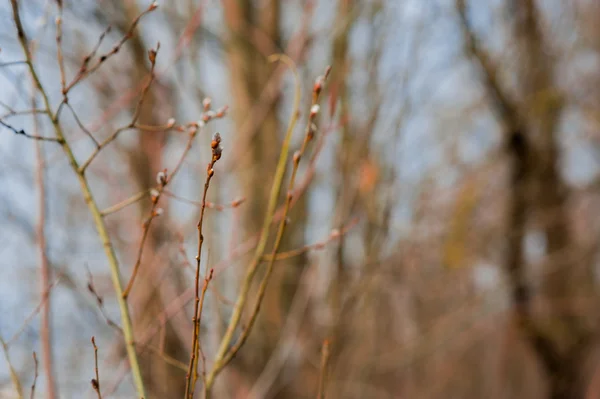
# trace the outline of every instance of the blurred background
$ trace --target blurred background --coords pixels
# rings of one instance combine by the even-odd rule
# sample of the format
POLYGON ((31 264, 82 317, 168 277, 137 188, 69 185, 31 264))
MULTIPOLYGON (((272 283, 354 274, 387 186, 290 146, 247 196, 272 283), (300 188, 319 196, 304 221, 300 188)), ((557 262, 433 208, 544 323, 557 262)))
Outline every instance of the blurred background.
MULTIPOLYGON (((175 169, 190 136, 168 126, 198 121, 204 112, 203 99, 210 97, 213 109, 229 106, 226 117, 209 122, 198 134, 178 173, 158 203, 164 212, 148 227, 137 279, 128 301, 149 398, 182 398, 191 344, 197 226, 212 133, 221 132, 224 148, 208 193, 202 263, 216 270, 205 301, 200 335, 209 370, 267 211, 267 200, 288 121, 293 114, 294 79, 286 65, 266 61, 269 54, 284 53, 295 61, 302 89, 299 123, 293 134, 290 154, 301 146, 315 80, 329 66, 333 67, 322 96, 316 135, 300 165, 295 200, 280 252, 288 255, 277 261, 256 323, 245 346, 216 381, 214 398, 315 398, 321 383, 328 398, 600 398, 599 294, 600 262, 600 3, 593 0, 165 0, 131 27, 151 2, 134 0, 62 1, 18 1, 35 66, 55 111, 63 99, 57 42, 59 14, 63 70, 67 83, 75 79, 87 54, 107 54, 125 37, 122 48, 69 92, 69 105, 61 109, 60 122, 80 164, 96 151, 94 146, 137 117, 138 128, 124 131, 94 159, 85 173, 101 210, 134 199, 104 217, 120 263, 121 281, 129 281, 153 205, 147 191, 155 186, 158 171, 175 169), (146 51, 160 46, 153 71, 146 51)), ((50 138, 55 133, 47 116, 35 111, 44 106, 24 63, 10 2, 0 5, 0 127, 0 327, 4 356, 0 362, 0 398, 17 398, 16 379, 27 397, 35 377, 34 350, 40 363, 35 396, 49 398, 93 397, 94 351, 89 338, 95 335, 103 397, 134 398, 135 392, 119 330, 120 316, 104 251, 73 170, 58 143, 28 139, 7 127, 50 138)))

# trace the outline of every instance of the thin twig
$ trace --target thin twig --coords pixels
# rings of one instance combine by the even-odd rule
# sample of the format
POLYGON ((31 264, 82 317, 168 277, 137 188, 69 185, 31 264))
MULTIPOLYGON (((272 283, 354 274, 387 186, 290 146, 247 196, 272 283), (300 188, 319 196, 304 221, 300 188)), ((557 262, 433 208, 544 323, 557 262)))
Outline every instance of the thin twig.
POLYGON ((100 47, 103 41, 106 36, 112 29, 113 28, 109 25, 102 33, 99 37, 95 45, 90 53, 83 59, 82 66, 83 69, 86 70, 88 65, 91 60, 96 54, 100 47))
POLYGON ((11 380, 14 387, 17 393, 19 399, 23 399, 23 389, 17 374, 12 364, 8 350, 8 345, 0 335, 0 346, 2 346, 4 356, 8 366, 11 380))
MULTIPOLYGON (((108 325, 113 328, 121 335, 123 335, 123 329, 107 315, 107 313, 104 307, 104 300, 98 293, 94 286, 92 276, 88 268, 88 283, 87 287, 90 292, 95 298, 101 314, 108 325)), ((187 364, 184 363, 174 358, 163 353, 157 348, 156 348, 147 342, 140 342, 136 341, 134 343, 136 347, 140 347, 142 350, 147 349, 161 358, 168 364, 180 369, 180 370, 187 371, 187 364)))
POLYGON ((134 20, 126 34, 121 39, 110 51, 100 56, 97 62, 92 66, 88 68, 89 62, 97 50, 106 33, 110 30, 110 27, 102 34, 98 43, 91 54, 85 58, 76 76, 67 86, 63 92, 67 93, 80 82, 99 68, 107 59, 116 54, 129 39, 133 36, 133 32, 143 16, 156 9, 157 7, 156 1, 154 2, 134 20))
POLYGON ((11 337, 7 342, 9 346, 19 338, 33 318, 38 314, 46 302, 49 296, 51 290, 60 280, 60 276, 54 280, 54 281, 43 293, 40 302, 32 312, 26 317, 21 326, 11 337))
MULTIPOLYGON (((56 394, 56 385, 53 370, 53 364, 51 344, 51 338, 52 334, 51 330, 50 313, 51 308, 48 285, 50 284, 50 278, 51 272, 47 256, 45 224, 46 224, 46 189, 44 179, 44 166, 45 162, 43 149, 40 142, 35 142, 37 160, 36 171, 36 182, 39 190, 38 205, 38 213, 37 234, 40 264, 40 275, 42 294, 42 298, 44 298, 43 310, 41 314, 41 321, 40 332, 42 351, 42 358, 47 387, 46 394, 48 399, 54 399, 56 394)), ((33 118, 34 128, 34 132, 38 133, 38 119, 36 114, 33 118)), ((36 105, 35 96, 35 92, 32 98, 32 107, 34 110, 36 105)))
MULTIPOLYGON (((198 246, 196 258, 195 295, 194 310, 192 320, 194 326, 192 337, 192 351, 186 376, 186 380, 185 399, 192 399, 194 392, 197 373, 197 356, 200 325, 199 313, 200 309, 200 290, 199 286, 202 248, 204 238, 202 230, 206 205, 206 199, 211 180, 214 175, 214 167, 216 162, 220 159, 222 154, 221 141, 221 136, 216 132, 211 143, 212 153, 211 160, 207 167, 207 173, 203 191, 202 200, 203 204, 201 208, 199 220, 197 225, 198 235, 198 246)), ((204 293, 210 279, 205 277, 205 282, 203 288, 204 293)), ((212 278, 212 269, 208 277, 212 278)))
POLYGON ((58 16, 56 19, 56 33, 57 55, 57 60, 59 67, 61 87, 61 91, 64 98, 64 102, 68 104, 67 99, 67 95, 66 82, 64 60, 62 48, 62 36, 63 38, 62 29, 62 23, 63 9, 62 2, 58 2, 59 6, 58 16))
MULTIPOLYGON (((222 211, 228 208, 236 208, 246 201, 246 197, 242 197, 234 200, 226 204, 217 204, 207 201, 205 205, 207 209, 214 209, 218 211, 222 211)), ((181 202, 200 207, 202 206, 202 201, 196 201, 184 198, 180 196, 175 194, 168 190, 165 190, 164 193, 165 195, 170 197, 181 202)))
POLYGON ((0 68, 5 67, 17 65, 27 65, 27 62, 25 61, 10 61, 8 62, 0 63, 0 68))
POLYGON ((92 134, 83 124, 76 113, 72 106, 67 102, 63 103, 69 108, 76 122, 82 131, 93 141, 96 146, 96 148, 100 148, 100 144, 92 134))
POLYGON ((93 281, 93 277, 90 271, 86 264, 88 276, 87 290, 93 295, 99 308, 101 314, 105 320, 108 325, 116 330, 123 336, 123 329, 115 322, 109 317, 105 309, 104 305, 104 301, 97 291, 94 285, 93 281))
POLYGON ((330 351, 330 342, 326 339, 323 343, 321 357, 321 361, 319 379, 318 388, 317 399, 325 399, 326 386, 327 374, 327 368, 329 359, 330 351))
POLYGON ((34 368, 34 377, 31 389, 30 399, 33 399, 35 395, 36 381, 37 383, 38 373, 38 361, 37 357, 36 352, 33 352, 34 368))
POLYGON ((164 179, 159 178, 159 186, 158 190, 154 190, 152 196, 152 204, 150 212, 150 215, 143 224, 143 231, 142 236, 132 274, 127 285, 122 295, 124 299, 127 299, 132 288, 141 264, 143 251, 145 242, 148 236, 151 224, 155 217, 157 217, 162 213, 162 209, 157 207, 163 189, 167 181, 166 172, 161 172, 165 176, 164 179))
MULTIPOLYGON (((339 238, 344 235, 358 223, 359 219, 355 217, 350 223, 346 224, 343 228, 339 229, 332 230, 328 237, 324 240, 316 243, 292 250, 276 254, 274 260, 279 261, 302 255, 303 254, 312 250, 318 250, 323 249, 326 245, 334 240, 339 238)), ((274 258, 273 257, 272 254, 267 254, 263 256, 263 260, 268 261, 274 258)))
POLYGON ((95 338, 96 337, 92 336, 91 341, 94 351, 95 374, 95 378, 91 380, 91 383, 93 388, 96 392, 98 397, 98 399, 102 399, 100 381, 99 377, 98 358, 98 349, 95 342, 95 338))
POLYGON ((130 205, 134 204, 148 195, 150 190, 144 190, 112 206, 101 211, 101 215, 104 216, 117 212, 130 205))
POLYGON ((155 74, 154 73, 156 62, 156 56, 161 44, 158 42, 156 50, 149 50, 148 55, 151 65, 149 75, 143 87, 131 121, 129 124, 118 129, 110 136, 101 143, 97 143, 97 147, 79 169, 80 173, 84 173, 87 168, 100 152, 104 148, 111 143, 125 130, 134 129, 141 112, 141 108, 144 102, 146 96, 154 79, 155 74))
POLYGON ((62 140, 60 138, 48 137, 33 135, 26 133, 23 129, 17 130, 17 129, 1 120, 0 119, 0 124, 6 128, 14 132, 15 134, 24 136, 24 137, 35 140, 46 141, 53 142, 62 143, 62 140))
POLYGON ((45 114, 46 112, 45 110, 41 109, 35 109, 19 111, 16 111, 11 108, 7 108, 8 112, 0 116, 0 119, 5 119, 14 116, 24 115, 41 114, 45 114))
MULTIPOLYGON (((195 359, 194 372, 192 384, 192 392, 195 385, 197 381, 198 373, 198 358, 201 358, 203 367, 202 371, 202 375, 203 381, 205 381, 206 375, 206 359, 203 352, 199 335, 196 340, 195 355, 195 359)), ((200 300, 198 313, 197 318, 197 322, 200 327, 201 321, 204 301, 206 292, 210 282, 212 280, 214 271, 212 268, 209 271, 207 266, 207 271, 205 274, 200 300)), ((200 332, 198 327, 198 336, 200 332)))

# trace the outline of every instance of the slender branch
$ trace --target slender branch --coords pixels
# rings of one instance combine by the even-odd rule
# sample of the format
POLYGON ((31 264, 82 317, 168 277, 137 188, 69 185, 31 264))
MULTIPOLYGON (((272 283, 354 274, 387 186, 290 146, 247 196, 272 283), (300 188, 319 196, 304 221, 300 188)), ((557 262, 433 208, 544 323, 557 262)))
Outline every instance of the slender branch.
POLYGON ((64 102, 65 106, 67 106, 71 112, 76 122, 82 131, 93 141, 96 146, 96 148, 100 148, 100 144, 92 134, 83 124, 79 118, 77 114, 73 108, 68 102, 64 102))
POLYGON ((58 138, 50 137, 46 137, 28 134, 23 129, 17 130, 17 129, 1 120, 0 119, 0 124, 6 128, 12 131, 17 135, 21 135, 30 139, 53 142, 62 143, 62 139, 58 138))
POLYGON ((82 66, 83 71, 87 70, 87 67, 92 58, 95 56, 107 34, 109 34, 112 29, 113 28, 109 25, 102 33, 99 37, 95 45, 90 53, 83 59, 82 66))
POLYGON ((175 121, 172 117, 165 125, 148 125, 137 123, 135 124, 135 128, 142 131, 157 132, 162 132, 170 130, 175 128, 176 129, 175 121))
POLYGON ((38 365, 39 367, 37 356, 35 351, 34 350, 32 357, 33 355, 34 365, 34 379, 32 384, 31 389, 30 399, 33 399, 35 395, 35 389, 38 376, 38 365))
MULTIPOLYGON (((51 399, 55 398, 56 392, 56 385, 53 370, 53 363, 52 356, 50 312, 51 308, 49 293, 50 276, 51 272, 48 264, 45 226, 46 222, 46 189, 44 181, 44 166, 45 162, 43 149, 40 142, 36 142, 36 154, 37 158, 36 175, 36 182, 39 190, 38 203, 38 213, 37 234, 40 264, 40 275, 43 303, 44 301, 41 322, 40 333, 42 349, 42 360, 44 364, 44 368, 47 390, 47 398, 51 399)), ((35 114, 33 118, 35 132, 37 133, 38 129, 38 119, 35 114)), ((32 108, 35 108, 35 94, 32 97, 32 108)))
POLYGON ((328 363, 330 354, 330 342, 326 339, 323 343, 321 357, 321 362, 318 387, 317 399, 325 399, 326 386, 327 370, 328 363))
MULTIPOLYGON (((203 382, 206 378, 206 359, 204 353, 202 349, 199 335, 200 331, 198 327, 198 335, 196 340, 195 355, 195 359, 194 372, 192 384, 192 391, 196 384, 198 375, 198 358, 201 358, 203 367, 202 374, 203 382)), ((212 268, 209 271, 207 266, 207 271, 205 274, 204 281, 200 298, 199 307, 197 318, 198 326, 200 326, 202 315, 204 301, 206 292, 210 282, 212 280, 214 271, 212 268)), ((204 384, 205 389, 207 384, 204 384)))
POLYGON ((49 296, 51 289, 61 280, 58 277, 51 285, 46 288, 42 295, 40 302, 32 312, 26 317, 21 326, 11 337, 7 342, 9 346, 19 338, 33 318, 38 314, 46 302, 49 296))
POLYGON ((46 112, 45 110, 41 109, 33 109, 20 111, 16 111, 11 108, 7 108, 8 112, 0 116, 0 119, 5 119, 13 116, 24 115, 41 114, 45 114, 46 112))
MULTIPOLYGON (((327 238, 323 241, 285 252, 282 252, 275 255, 274 260, 279 261, 291 258, 297 256, 299 256, 311 250, 318 250, 323 249, 326 245, 334 240, 339 238, 344 235, 358 223, 358 218, 356 218, 341 229, 336 229, 332 230, 327 238)), ((267 254, 263 256, 263 260, 269 261, 273 258, 272 254, 267 254)))
POLYGON ((138 250, 136 261, 129 281, 122 295, 126 300, 132 288, 140 266, 145 242, 148 236, 151 224, 155 217, 159 216, 162 212, 162 208, 157 208, 158 203, 166 182, 166 174, 162 172, 165 177, 159 181, 160 186, 158 190, 154 190, 155 192, 152 196, 152 204, 149 217, 143 224, 143 229, 142 238, 138 250))
POLYGON ((114 205, 101 211, 101 215, 104 216, 117 212, 128 206, 133 204, 137 202, 145 197, 149 194, 149 190, 144 190, 114 205))
POLYGON ((85 58, 75 78, 68 84, 64 90, 64 93, 67 93, 85 78, 94 72, 109 58, 119 52, 123 45, 133 36, 133 32, 143 16, 156 9, 158 4, 154 2, 135 19, 127 32, 115 46, 108 52, 100 56, 97 62, 93 66, 88 68, 89 63, 91 59, 95 54, 99 47, 102 40, 106 34, 110 31, 110 27, 101 35, 98 43, 90 55, 85 58))
MULTIPOLYGON (((134 346, 134 335, 128 307, 126 301, 121 297, 122 291, 118 261, 105 224, 97 204, 93 197, 89 184, 82 171, 79 170, 79 165, 71 148, 66 140, 62 128, 57 119, 51 118, 52 124, 59 142, 68 159, 71 166, 76 175, 81 187, 84 199, 90 210, 108 260, 113 285, 116 292, 122 320, 125 344, 136 390, 139 397, 146 397, 144 385, 138 360, 134 346)), ((27 40, 21 21, 17 0, 11 0, 13 16, 17 31, 18 39, 26 58, 29 71, 41 96, 48 115, 54 115, 47 93, 44 88, 34 67, 31 54, 27 40)))
POLYGON ((99 377, 98 358, 98 349, 95 342, 95 338, 96 337, 92 336, 91 341, 94 351, 95 374, 95 378, 91 380, 91 383, 93 388, 96 392, 98 397, 98 399, 102 399, 100 381, 99 377))
POLYGON ((5 67, 17 65, 25 65, 28 63, 25 61, 10 61, 8 62, 0 63, 0 68, 5 67))
POLYGON ((8 345, 0 335, 0 346, 2 346, 4 356, 8 366, 11 380, 14 387, 17 393, 18 399, 23 399, 23 389, 17 374, 12 364, 8 350, 8 345))
POLYGON ((123 329, 115 322, 109 317, 104 307, 104 301, 102 297, 98 293, 94 285, 93 280, 93 276, 88 268, 88 280, 87 289, 95 298, 101 314, 108 325, 113 328, 119 333, 123 336, 123 329))
POLYGON ((62 36, 63 38, 62 23, 63 9, 62 2, 58 2, 59 6, 59 14, 56 20, 56 33, 57 55, 57 59, 59 67, 61 87, 61 89, 64 99, 64 103, 68 104, 67 95, 66 82, 64 60, 62 46, 62 36))
MULTIPOLYGON (((140 345, 142 348, 147 349, 151 352, 160 357, 165 363, 174 367, 184 372, 187 372, 188 368, 187 364, 172 357, 164 353, 157 348, 149 344, 140 345)), ((138 344, 136 341, 136 345, 138 344)))
MULTIPOLYGON (((222 211, 228 208, 236 208, 246 201, 246 197, 242 197, 234 200, 226 204, 217 204, 207 201, 205 205, 207 209, 214 209, 218 211, 222 211)), ((172 191, 165 190, 164 193, 165 195, 170 197, 181 202, 200 207, 202 206, 202 201, 196 201, 184 198, 171 192, 172 191)))
POLYGON ((126 130, 134 129, 141 112, 141 108, 155 76, 154 72, 156 63, 156 57, 157 53, 160 48, 160 43, 158 43, 156 50, 149 50, 148 55, 151 65, 149 75, 146 82, 143 87, 131 121, 129 124, 118 129, 110 136, 101 143, 98 144, 95 139, 97 147, 87 160, 82 165, 79 170, 83 174, 87 168, 99 153, 104 148, 118 137, 120 133, 126 130))
MULTIPOLYGON (((194 310, 192 320, 194 326, 192 337, 192 351, 186 376, 186 380, 185 399, 192 399, 193 397, 197 375, 197 352, 199 347, 198 343, 199 339, 200 321, 199 317, 200 309, 200 300, 199 286, 202 248, 204 238, 202 230, 206 205, 206 199, 211 180, 214 175, 214 165, 221 157, 222 152, 221 143, 221 136, 216 132, 211 143, 212 152, 212 156, 207 168, 207 174, 204 186, 202 198, 203 205, 201 207, 199 220, 197 225, 198 235, 198 246, 196 258, 195 295, 194 310)), ((209 278, 205 278, 203 291, 204 293, 208 284, 209 278)), ((209 275, 212 279, 212 270, 209 275)), ((205 296, 203 292, 202 298, 205 296)))
MULTIPOLYGON (((95 288, 93 282, 93 278, 88 269, 88 283, 87 288, 95 298, 101 314, 108 325, 116 330, 121 335, 123 335, 123 329, 107 315, 104 305, 104 300, 98 293, 95 288)), ((187 371, 187 364, 179 361, 167 355, 147 342, 141 342, 137 341, 134 343, 137 347, 141 347, 141 350, 147 349, 161 358, 168 364, 178 368, 184 371, 187 371)))

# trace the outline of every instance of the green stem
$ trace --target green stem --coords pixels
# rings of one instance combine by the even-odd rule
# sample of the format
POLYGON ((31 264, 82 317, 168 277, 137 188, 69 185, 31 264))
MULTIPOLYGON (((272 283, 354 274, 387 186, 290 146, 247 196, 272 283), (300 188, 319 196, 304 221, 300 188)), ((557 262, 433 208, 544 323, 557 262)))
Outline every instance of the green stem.
POLYGON ((49 116, 59 142, 68 159, 72 169, 75 173, 80 184, 84 199, 92 215, 98 233, 101 239, 109 265, 112 280, 120 310, 126 349, 131 370, 138 397, 146 397, 141 371, 135 350, 133 328, 126 300, 122 296, 123 290, 120 278, 118 261, 100 210, 93 196, 84 172, 79 170, 79 165, 70 146, 66 140, 64 133, 60 124, 52 111, 49 99, 45 90, 33 65, 32 58, 19 14, 17 0, 11 0, 13 16, 17 29, 18 38, 25 54, 28 67, 36 86, 42 97, 46 112, 49 116))
POLYGON ((227 354, 243 312, 254 277, 265 251, 270 229, 274 216, 283 181, 289 152, 291 137, 298 119, 301 94, 300 81, 294 63, 288 56, 277 54, 269 57, 269 62, 281 61, 287 64, 295 75, 295 94, 293 110, 282 146, 273 184, 271 190, 268 205, 259 240, 255 253, 245 276, 228 325, 219 347, 212 370, 206 377, 205 390, 208 396, 217 374, 228 364, 227 354))

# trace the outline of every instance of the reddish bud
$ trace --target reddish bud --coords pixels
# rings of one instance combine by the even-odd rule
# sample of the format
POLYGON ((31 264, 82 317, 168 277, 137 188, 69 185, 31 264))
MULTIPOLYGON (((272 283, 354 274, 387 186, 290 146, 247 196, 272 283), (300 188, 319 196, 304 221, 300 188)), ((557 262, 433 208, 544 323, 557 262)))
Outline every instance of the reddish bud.
POLYGON ((221 118, 225 116, 225 115, 228 110, 228 106, 224 106, 217 110, 216 116, 217 118, 221 118))
POLYGON ((151 49, 149 50, 148 51, 148 56, 149 60, 153 65, 156 61, 156 57, 157 53, 155 50, 151 49))
POLYGON ((207 111, 211 109, 211 107, 212 101, 210 97, 205 97, 202 103, 202 104, 205 111, 207 111))

